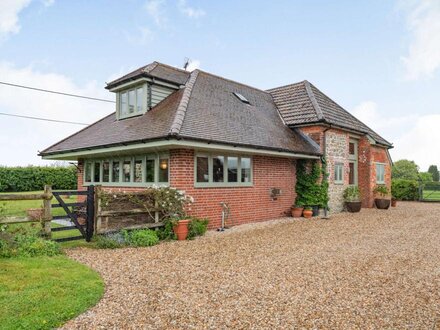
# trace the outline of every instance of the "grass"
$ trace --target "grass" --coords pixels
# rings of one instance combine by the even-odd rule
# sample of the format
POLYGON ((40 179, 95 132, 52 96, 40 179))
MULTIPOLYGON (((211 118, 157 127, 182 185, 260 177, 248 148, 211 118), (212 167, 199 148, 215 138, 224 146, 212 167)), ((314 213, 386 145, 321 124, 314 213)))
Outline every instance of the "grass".
POLYGON ((0 259, 0 329, 52 329, 58 327, 68 320, 76 316, 97 303, 104 291, 103 281, 96 272, 64 256, 52 257, 0 259))
POLYGON ((423 193, 423 199, 426 200, 436 200, 440 201, 440 191, 432 190, 424 190, 423 193))

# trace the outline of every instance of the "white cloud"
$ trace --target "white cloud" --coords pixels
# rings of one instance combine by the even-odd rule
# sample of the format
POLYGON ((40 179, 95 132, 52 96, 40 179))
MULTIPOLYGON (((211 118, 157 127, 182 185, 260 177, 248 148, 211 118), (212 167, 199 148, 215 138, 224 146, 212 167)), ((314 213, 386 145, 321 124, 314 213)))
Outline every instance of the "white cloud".
POLYGON ((411 34, 411 42, 409 46, 408 54, 401 58, 405 68, 405 78, 408 80, 416 80, 423 77, 429 77, 433 75, 436 70, 440 68, 440 1, 436 0, 421 0, 416 2, 408 1, 401 2, 407 13, 407 20, 408 28, 411 34))
POLYGON ((20 30, 20 28, 18 16, 20 12, 30 4, 31 0, 0 0, 0 41, 4 39, 9 35, 18 33, 20 30))
POLYGON ((139 27, 135 33, 131 32, 126 32, 126 37, 129 42, 133 44, 139 45, 143 45, 144 46, 148 44, 153 40, 154 40, 154 32, 149 29, 150 28, 144 27, 139 27))
MULTIPOLYGON (((91 123, 114 111, 114 104, 87 100, 11 87, 0 85, 0 108, 2 112, 70 121, 91 123)), ((0 149, 2 153, 0 160, 0 165, 19 165, 52 163, 48 161, 43 161, 37 156, 37 152, 42 150, 71 134, 83 128, 83 126, 38 121, 4 116, 0 116, 0 149)), ((75 84, 70 78, 60 74, 39 72, 30 66, 18 68, 9 63, 0 62, 0 75, 3 80, 14 83, 87 96, 90 96, 112 100, 114 95, 105 90, 102 85, 92 81, 82 86, 75 84)))
POLYGON ((421 170, 426 171, 430 164, 436 164, 440 166, 440 153, 433 151, 433 146, 440 146, 440 134, 438 134, 438 127, 440 127, 440 115, 436 114, 420 115, 387 116, 385 111, 379 108, 375 102, 371 101, 366 101, 355 107, 351 112, 356 117, 382 136, 394 144, 394 148, 390 150, 393 160, 406 159, 413 160, 420 166, 421 170))
POLYGON ((201 62, 198 60, 190 60, 188 67, 187 66, 187 71, 192 71, 196 69, 200 68, 201 62))
POLYGON ((190 7, 186 2, 186 0, 178 0, 178 7, 181 12, 182 13, 188 17, 191 18, 197 19, 204 16, 206 13, 203 9, 190 7))
POLYGON ((164 8, 163 9, 165 2, 164 0, 149 0, 145 3, 144 7, 147 12, 153 19, 155 23, 159 26, 164 26, 166 23, 167 19, 164 8))
POLYGON ((56 0, 42 0, 42 2, 45 7, 49 7, 53 5, 55 1, 56 0))

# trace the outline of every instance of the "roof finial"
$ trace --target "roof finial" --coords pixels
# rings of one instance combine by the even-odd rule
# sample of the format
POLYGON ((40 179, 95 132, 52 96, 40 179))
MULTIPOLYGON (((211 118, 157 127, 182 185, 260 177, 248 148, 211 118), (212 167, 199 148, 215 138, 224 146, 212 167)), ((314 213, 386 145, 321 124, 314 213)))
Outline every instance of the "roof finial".
POLYGON ((188 57, 185 57, 184 62, 183 69, 186 71, 191 61, 188 57))

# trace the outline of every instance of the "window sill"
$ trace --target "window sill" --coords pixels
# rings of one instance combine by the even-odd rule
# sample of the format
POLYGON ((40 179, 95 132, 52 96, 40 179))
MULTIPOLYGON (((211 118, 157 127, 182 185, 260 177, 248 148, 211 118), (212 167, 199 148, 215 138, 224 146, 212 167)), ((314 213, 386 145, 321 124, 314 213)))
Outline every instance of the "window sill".
POLYGON ((129 188, 134 187, 138 187, 142 188, 143 187, 145 188, 154 186, 163 187, 168 187, 170 183, 144 183, 124 182, 85 182, 84 181, 83 186, 98 185, 105 187, 125 187, 129 188))
POLYGON ((253 187, 253 183, 249 182, 251 183, 195 183, 194 186, 196 188, 240 188, 253 187))
POLYGON ((136 113, 125 115, 119 115, 119 116, 118 120, 122 120, 135 117, 140 116, 141 116, 146 112, 136 112, 136 113))

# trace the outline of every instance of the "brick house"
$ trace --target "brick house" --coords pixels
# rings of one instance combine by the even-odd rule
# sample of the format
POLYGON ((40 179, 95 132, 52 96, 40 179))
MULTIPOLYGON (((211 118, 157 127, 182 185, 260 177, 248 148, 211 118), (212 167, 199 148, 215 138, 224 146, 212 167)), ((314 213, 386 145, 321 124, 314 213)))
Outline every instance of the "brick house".
POLYGON ((390 158, 388 152, 390 144, 306 81, 265 91, 220 77, 200 70, 188 72, 155 61, 110 83, 105 87, 116 94, 116 111, 95 123, 51 146, 40 153, 44 159, 63 160, 74 160, 78 162, 78 187, 83 188, 91 184, 98 184, 109 190, 138 190, 153 185, 168 185, 184 191, 195 199, 190 214, 210 218, 210 228, 219 227, 221 219, 221 201, 230 205, 230 222, 236 224, 267 220, 285 215, 295 200, 296 162, 299 158, 319 160, 325 154, 330 175, 330 208, 334 213, 343 209, 342 192, 348 184, 358 184, 363 194, 363 207, 372 207, 373 201, 372 189, 378 182, 390 186, 390 158), (280 189, 281 194, 274 199, 272 188, 280 189))

